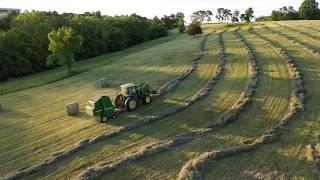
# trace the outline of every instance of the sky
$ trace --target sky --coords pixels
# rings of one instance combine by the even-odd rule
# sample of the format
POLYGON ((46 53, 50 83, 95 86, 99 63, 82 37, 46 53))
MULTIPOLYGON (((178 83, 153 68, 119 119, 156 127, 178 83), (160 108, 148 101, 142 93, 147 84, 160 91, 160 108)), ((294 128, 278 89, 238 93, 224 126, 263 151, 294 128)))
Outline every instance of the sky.
POLYGON ((296 9, 298 9, 303 0, 0 0, 0 8, 18 8, 24 10, 31 10, 56 11, 60 13, 65 12, 82 13, 88 11, 88 12, 99 11, 104 15, 117 15, 137 13, 137 14, 151 18, 151 17, 158 16, 160 17, 164 15, 179 12, 183 12, 186 16, 186 20, 188 20, 193 11, 210 9, 215 14, 217 8, 221 7, 231 9, 231 10, 238 9, 242 12, 249 7, 253 7, 256 17, 263 15, 270 15, 272 10, 278 9, 283 6, 292 6, 296 9))

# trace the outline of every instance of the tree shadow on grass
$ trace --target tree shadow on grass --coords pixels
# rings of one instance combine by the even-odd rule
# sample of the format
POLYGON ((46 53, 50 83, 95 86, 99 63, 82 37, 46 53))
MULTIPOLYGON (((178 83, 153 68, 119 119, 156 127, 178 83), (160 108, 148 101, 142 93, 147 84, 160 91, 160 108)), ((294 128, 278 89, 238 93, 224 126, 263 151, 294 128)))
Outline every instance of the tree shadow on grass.
POLYGON ((280 28, 270 28, 280 33, 281 34, 288 36, 290 39, 296 41, 300 43, 308 48, 312 49, 313 50, 320 51, 320 50, 319 46, 314 46, 316 45, 312 44, 305 39, 299 36, 292 34, 295 32, 289 31, 284 30, 282 31, 278 29, 280 28))
POLYGON ((13 120, 13 121, 16 120, 28 118, 33 117, 30 114, 19 111, 14 110, 10 109, 2 108, 0 110, 0 114, 1 118, 9 118, 13 120))

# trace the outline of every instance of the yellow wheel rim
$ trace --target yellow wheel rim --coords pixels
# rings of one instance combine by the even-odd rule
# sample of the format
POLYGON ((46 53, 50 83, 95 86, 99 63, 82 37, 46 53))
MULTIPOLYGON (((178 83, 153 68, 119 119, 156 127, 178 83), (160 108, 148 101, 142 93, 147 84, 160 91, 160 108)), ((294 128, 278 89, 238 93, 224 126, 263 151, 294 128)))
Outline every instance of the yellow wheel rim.
POLYGON ((151 97, 149 96, 147 96, 145 100, 148 105, 151 101, 151 97))
POLYGON ((130 101, 129 105, 130 109, 135 109, 136 107, 136 102, 137 101, 134 100, 130 101))

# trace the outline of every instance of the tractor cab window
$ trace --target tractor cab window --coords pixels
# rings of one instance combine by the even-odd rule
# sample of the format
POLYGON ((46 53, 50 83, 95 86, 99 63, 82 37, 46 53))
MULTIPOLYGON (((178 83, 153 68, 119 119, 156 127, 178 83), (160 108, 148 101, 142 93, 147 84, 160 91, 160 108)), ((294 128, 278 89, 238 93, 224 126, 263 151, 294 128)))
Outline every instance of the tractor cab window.
POLYGON ((135 94, 136 92, 134 87, 130 88, 130 90, 131 91, 130 94, 135 94))

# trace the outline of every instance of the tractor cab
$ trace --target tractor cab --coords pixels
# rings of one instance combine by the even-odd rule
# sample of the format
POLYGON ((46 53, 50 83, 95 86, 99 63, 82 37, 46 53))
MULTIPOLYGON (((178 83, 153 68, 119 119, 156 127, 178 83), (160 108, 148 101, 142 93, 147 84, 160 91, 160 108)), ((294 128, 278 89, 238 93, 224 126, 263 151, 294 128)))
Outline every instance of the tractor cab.
POLYGON ((120 91, 119 95, 115 97, 115 101, 114 103, 117 108, 121 109, 125 108, 129 111, 136 109, 138 101, 142 101, 145 104, 150 104, 152 100, 151 94, 155 94, 157 92, 156 91, 152 89, 149 85, 141 83, 138 85, 132 83, 128 83, 120 86, 120 91))
POLYGON ((124 84, 120 86, 121 90, 121 94, 125 96, 131 96, 135 94, 136 94, 136 85, 132 83, 126 83, 128 84, 124 84))

